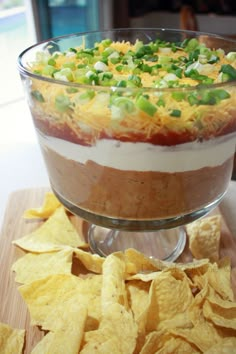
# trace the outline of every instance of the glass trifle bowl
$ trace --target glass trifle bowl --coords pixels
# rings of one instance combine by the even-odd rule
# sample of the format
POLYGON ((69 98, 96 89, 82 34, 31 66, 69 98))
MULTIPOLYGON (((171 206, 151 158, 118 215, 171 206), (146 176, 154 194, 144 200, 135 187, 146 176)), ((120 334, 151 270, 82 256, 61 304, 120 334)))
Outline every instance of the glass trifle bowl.
POLYGON ((18 66, 53 191, 65 207, 73 213, 87 220, 90 226, 88 236, 91 249, 101 255, 133 247, 151 256, 173 261, 182 253, 186 240, 184 225, 202 217, 220 202, 226 191, 232 174, 236 137, 236 42, 219 36, 198 32, 154 28, 150 29, 119 29, 70 35, 51 39, 28 48, 19 57, 18 66))

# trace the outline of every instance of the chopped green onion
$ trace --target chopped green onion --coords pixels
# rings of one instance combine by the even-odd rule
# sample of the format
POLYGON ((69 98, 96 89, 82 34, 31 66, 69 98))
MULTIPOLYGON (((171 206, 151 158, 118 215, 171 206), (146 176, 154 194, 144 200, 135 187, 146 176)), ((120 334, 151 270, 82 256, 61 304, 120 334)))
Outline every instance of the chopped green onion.
POLYGON ((142 70, 140 71, 151 73, 152 71, 152 67, 147 64, 140 64, 142 65, 138 67, 142 70))
POLYGON ((141 59, 136 59, 136 57, 133 61, 135 65, 140 66, 143 64, 143 60, 141 59))
POLYGON ((86 74, 87 79, 88 78, 90 83, 94 84, 98 84, 99 82, 99 76, 94 72, 90 70, 90 72, 89 70, 86 74))
POLYGON ((79 99, 84 101, 88 101, 92 99, 95 95, 95 94, 94 90, 87 90, 87 91, 82 93, 81 95, 80 93, 79 99))
POLYGON ((222 89, 216 89, 212 91, 212 92, 216 98, 217 97, 220 100, 222 100, 230 98, 230 95, 226 90, 222 89))
POLYGON ((197 61, 200 53, 200 50, 198 49, 195 50, 190 52, 189 54, 189 58, 188 58, 190 62, 197 61))
POLYGON ((112 85, 111 80, 113 78, 113 74, 110 72, 103 72, 98 74, 98 83, 103 86, 110 86, 108 85, 112 86, 116 83, 115 82, 114 80, 112 85))
POLYGON ((169 88, 178 87, 179 86, 179 82, 175 80, 168 80, 167 83, 169 88))
POLYGON ((49 76, 53 76, 53 75, 56 71, 55 67, 50 65, 46 65, 46 67, 45 65, 42 71, 42 74, 49 76))
POLYGON ((212 105, 216 104, 217 100, 216 99, 212 94, 211 91, 206 90, 201 92, 196 91, 196 92, 189 95, 188 100, 191 105, 195 104, 200 105, 212 105))
POLYGON ((109 79, 111 80, 103 80, 98 83, 102 86, 108 86, 106 87, 112 86, 116 86, 117 84, 117 80, 113 79, 109 79))
POLYGON ((101 41, 101 43, 104 47, 108 47, 112 42, 112 40, 110 39, 105 39, 101 41))
POLYGON ((49 53, 40 51, 38 52, 36 52, 36 62, 39 62, 37 63, 45 65, 47 64, 50 57, 49 53))
POLYGON ((177 48, 175 44, 173 43, 172 42, 171 47, 172 52, 176 52, 177 50, 177 48))
POLYGON ((102 52, 102 56, 106 58, 110 56, 115 50, 113 48, 109 47, 108 47, 102 52))
POLYGON ((126 112, 131 113, 134 111, 135 106, 133 102, 129 99, 125 97, 117 97, 113 100, 112 105, 119 107, 122 111, 126 112))
POLYGON ((232 66, 229 64, 225 64, 221 66, 220 72, 225 73, 223 74, 228 74, 230 79, 231 80, 235 80, 236 78, 236 69, 232 66))
POLYGON ((200 56, 201 55, 205 56, 208 61, 210 59, 212 55, 212 51, 208 48, 204 46, 199 48, 200 52, 200 56))
POLYGON ((149 44, 151 48, 153 53, 157 52, 159 47, 158 43, 150 42, 149 44))
POLYGON ((159 71, 160 68, 162 68, 162 65, 160 64, 156 64, 152 66, 152 70, 151 74, 153 75, 157 75, 159 71))
POLYGON ((128 85, 131 83, 133 84, 130 86, 140 87, 142 86, 141 79, 139 76, 135 75, 129 75, 128 77, 128 81, 127 83, 128 85))
POLYGON ((197 39, 195 38, 193 38, 187 41, 186 42, 186 46, 185 48, 186 52, 193 52, 198 46, 199 48, 199 43, 197 39))
POLYGON ((203 91, 203 93, 201 95, 200 103, 204 105, 204 104, 209 105, 213 105, 217 103, 217 99, 215 95, 214 96, 213 91, 203 91))
POLYGON ((121 59, 120 57, 114 58, 116 57, 112 57, 108 59, 110 60, 110 62, 114 65, 119 63, 121 59))
POLYGON ((180 41, 179 45, 181 48, 186 48, 190 40, 190 38, 188 38, 184 39, 181 43, 180 41))
POLYGON ((157 109, 157 107, 153 104, 145 97, 142 95, 140 95, 137 100, 136 103, 138 108, 146 113, 151 116, 152 116, 156 113, 157 109))
POLYGON ((199 101, 195 94, 192 94, 188 96, 188 101, 191 106, 197 104, 195 105, 199 104, 199 101))
POLYGON ((92 84, 96 82, 94 81, 90 81, 89 78, 88 78, 85 76, 77 76, 75 77, 75 81, 76 83, 85 84, 92 84))
POLYGON ((54 78, 58 80, 67 81, 73 81, 73 76, 72 72, 70 68, 64 68, 59 71, 56 71, 54 74, 54 78))
POLYGON ((119 73, 120 72, 124 69, 124 66, 122 65, 118 65, 117 67, 116 65, 116 69, 119 73))
POLYGON ((94 67, 96 70, 101 72, 108 71, 108 67, 105 63, 101 61, 97 61, 94 65, 94 67))
POLYGON ((198 58, 198 59, 201 64, 206 64, 208 61, 206 55, 200 54, 198 58))
POLYGON ((134 47, 134 48, 136 52, 142 47, 143 47, 143 42, 139 40, 136 40, 134 47))
MULTIPOLYGON (((56 61, 52 58, 51 57, 48 61, 48 65, 55 66, 56 65, 56 61)), ((55 58, 55 57, 54 56, 54 58, 55 58)))
POLYGON ((158 56, 157 55, 153 55, 145 54, 143 57, 144 60, 151 62, 157 62, 158 60, 158 56))
POLYGON ((180 117, 181 115, 181 110, 177 109, 173 109, 171 113, 170 112, 170 116, 176 117, 180 117))
POLYGON ((36 90, 35 90, 31 92, 31 94, 33 97, 34 98, 38 101, 42 103, 43 102, 45 102, 45 100, 43 96, 40 91, 36 90))
POLYGON ((192 93, 188 96, 188 102, 192 105, 196 104, 197 105, 212 105, 216 104, 222 100, 230 98, 230 94, 226 91, 222 89, 216 89, 212 90, 208 90, 196 91, 192 93))
POLYGON ((79 52, 77 52, 78 55, 76 56, 78 56, 80 52, 81 56, 85 55, 86 56, 90 55, 88 56, 94 56, 94 48, 90 48, 92 49, 86 49, 82 50, 79 52))
POLYGON ((179 68, 169 71, 173 73, 177 76, 177 77, 181 79, 182 77, 182 75, 183 69, 179 68))
POLYGON ((56 107, 60 112, 64 112, 69 108, 70 104, 70 99, 66 96, 62 94, 61 95, 57 95, 55 98, 55 105, 56 107))
POLYGON ((71 68, 69 69, 74 70, 76 67, 74 62, 67 62, 62 65, 64 68, 71 68))
POLYGON ((77 67, 79 69, 86 68, 86 64, 78 64, 77 67))
POLYGON ((66 92, 70 94, 71 93, 77 93, 78 91, 78 89, 74 87, 68 87, 67 89, 66 87, 66 92))
POLYGON ((141 73, 142 72, 141 69, 140 69, 137 67, 132 70, 132 74, 137 75, 141 73))
POLYGON ((165 102, 163 98, 161 96, 156 103, 157 106, 162 107, 160 106, 165 107, 165 102))
POLYGON ((172 58, 168 56, 160 56, 158 61, 160 65, 161 63, 161 65, 170 64, 172 62, 172 58))
POLYGON ((218 78, 220 82, 225 82, 230 81, 230 76, 227 74, 220 72, 222 73, 220 73, 218 78))
POLYGON ((145 55, 150 54, 148 55, 153 54, 153 48, 152 50, 151 46, 147 45, 144 45, 138 49, 135 54, 137 58, 140 58, 144 56, 145 55))
POLYGON ((204 84, 212 84, 214 81, 214 79, 208 77, 208 76, 200 74, 199 73, 196 69, 192 69, 190 70, 186 70, 184 74, 185 74, 186 77, 189 77, 195 80, 201 81, 204 84))
POLYGON ((186 94, 184 93, 186 92, 177 91, 179 92, 173 92, 172 94, 172 98, 176 100, 176 101, 180 101, 184 99, 185 99, 186 94))
POLYGON ((236 52, 229 52, 226 56, 226 58, 230 61, 235 61, 236 59, 236 52))
POLYGON ((102 80, 110 79, 114 76, 113 75, 112 73, 108 71, 109 72, 103 72, 98 74, 99 78, 102 80))
POLYGON ((77 59, 81 59, 84 61, 82 62, 91 63, 94 61, 94 53, 92 52, 84 51, 80 51, 82 52, 78 52, 76 53, 76 57, 77 59))
POLYGON ((208 61, 209 64, 213 64, 216 63, 219 59, 219 57, 215 55, 212 55, 208 61))
POLYGON ((116 86, 119 87, 127 87, 127 82, 125 80, 121 80, 119 81, 118 81, 116 86))

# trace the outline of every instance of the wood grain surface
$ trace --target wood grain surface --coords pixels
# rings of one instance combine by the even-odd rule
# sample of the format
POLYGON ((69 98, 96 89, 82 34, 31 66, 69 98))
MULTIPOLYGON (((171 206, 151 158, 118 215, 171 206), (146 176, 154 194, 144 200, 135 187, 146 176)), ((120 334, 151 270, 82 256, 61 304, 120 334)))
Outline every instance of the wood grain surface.
MULTIPOLYGON (((0 321, 16 328, 26 329, 26 342, 24 350, 24 354, 29 354, 38 341, 42 338, 42 332, 35 326, 31 326, 28 312, 26 306, 17 289, 18 285, 14 279, 14 274, 10 269, 15 260, 24 254, 21 250, 12 244, 12 241, 21 237, 27 234, 38 227, 41 222, 33 220, 25 220, 22 216, 25 209, 41 206, 45 192, 49 189, 43 188, 38 189, 32 189, 17 191, 10 196, 8 204, 6 208, 4 220, 0 238, 0 321)), ((232 263, 232 282, 236 296, 236 239, 232 235, 224 220, 223 219, 221 234, 221 248, 220 253, 221 257, 226 256, 230 256, 232 263)), ((187 243, 184 252, 178 261, 190 261, 192 258, 187 243)), ((221 208, 217 208, 213 213, 219 213, 221 208)), ((81 227, 80 221, 77 227, 81 227)))

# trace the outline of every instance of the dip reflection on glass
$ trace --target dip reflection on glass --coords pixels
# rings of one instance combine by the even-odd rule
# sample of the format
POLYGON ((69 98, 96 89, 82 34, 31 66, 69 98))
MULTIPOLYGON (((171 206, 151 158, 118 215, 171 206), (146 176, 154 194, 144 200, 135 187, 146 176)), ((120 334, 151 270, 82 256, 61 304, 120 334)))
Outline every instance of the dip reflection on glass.
POLYGON ((204 36, 193 35, 180 41, 163 39, 165 32, 151 31, 150 35, 144 38, 142 31, 135 32, 136 38, 129 40, 125 31, 120 30, 120 34, 115 39, 113 32, 103 33, 104 39, 96 40, 88 35, 80 38, 77 45, 59 50, 60 39, 40 49, 36 51, 34 60, 28 61, 28 71, 33 74, 27 80, 25 72, 21 72, 29 95, 30 107, 49 174, 52 188, 59 197, 83 211, 114 219, 151 220, 176 217, 199 210, 220 199, 224 194, 231 177, 235 147, 236 115, 236 52, 223 48, 224 40, 219 38, 216 42, 218 46, 207 47, 204 43, 204 36))

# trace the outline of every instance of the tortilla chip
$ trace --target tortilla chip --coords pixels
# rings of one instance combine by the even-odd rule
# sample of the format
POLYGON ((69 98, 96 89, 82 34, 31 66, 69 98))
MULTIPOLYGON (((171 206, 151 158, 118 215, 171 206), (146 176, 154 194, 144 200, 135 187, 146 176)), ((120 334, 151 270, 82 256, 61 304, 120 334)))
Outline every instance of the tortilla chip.
POLYGON ((234 337, 230 337, 226 338, 222 338, 222 340, 214 345, 206 351, 205 350, 204 354, 236 354, 236 338, 234 337))
POLYGON ((204 302, 207 297, 209 293, 208 288, 208 283, 206 282, 204 287, 199 291, 197 288, 197 292, 198 291, 194 298, 192 303, 189 307, 188 309, 189 317, 194 325, 197 325, 200 320, 204 320, 203 313, 202 309, 203 307, 204 302))
POLYGON ((189 237, 189 247, 192 254, 196 259, 208 258, 212 262, 216 262, 219 258, 220 237, 221 227, 221 215, 213 215, 197 220, 190 224, 186 226, 186 230, 189 237))
MULTIPOLYGON (((147 320, 147 327, 146 327, 149 332, 154 331, 161 328, 163 321, 172 319, 180 314, 184 314, 193 301, 193 295, 190 288, 188 279, 185 273, 179 269, 176 269, 174 272, 170 269, 162 272, 157 278, 153 280, 150 290, 149 296, 149 308, 147 320)), ((186 322, 189 322, 188 318, 186 322)))
POLYGON ((57 322, 64 318, 64 313, 66 312, 66 308, 78 303, 86 308, 88 312, 88 318, 85 325, 86 329, 97 329, 101 314, 101 305, 100 301, 101 291, 101 275, 96 275, 83 279, 73 275, 63 274, 58 274, 56 275, 52 275, 21 286, 18 288, 20 293, 27 305, 31 316, 31 325, 36 325, 41 326, 44 330, 57 331, 57 322))
POLYGON ((146 338, 145 344, 139 354, 161 353, 159 354, 178 354, 183 353, 194 354, 201 353, 197 348, 190 343, 184 340, 183 338, 177 337, 167 331, 155 331, 150 333, 146 338))
POLYGON ((17 240, 12 243, 27 251, 38 253, 57 251, 66 246, 77 247, 83 247, 88 245, 81 239, 76 230, 70 221, 63 207, 59 207, 50 218, 33 232, 17 240))
POLYGON ((25 284, 53 274, 70 274, 72 265, 73 248, 68 247, 57 252, 41 253, 29 253, 24 256, 20 258, 13 264, 11 269, 16 273, 15 280, 20 283, 25 284))
POLYGON ((149 298, 149 292, 151 283, 134 280, 136 281, 129 282, 126 284, 126 288, 128 293, 129 305, 134 315, 136 321, 139 325, 139 320, 142 316, 143 312, 147 305, 149 298))
POLYGON ((86 333, 85 338, 85 345, 80 353, 133 353, 136 343, 138 328, 133 316, 132 312, 126 310, 128 307, 128 302, 125 284, 125 272, 126 268, 123 253, 116 253, 108 256, 103 263, 103 277, 101 295, 102 318, 98 330, 86 333))
POLYGON ((167 333, 166 332, 162 330, 157 330, 159 331, 154 331, 148 334, 145 339, 145 342, 140 353, 140 354, 144 354, 155 353, 159 351, 165 345, 166 341, 170 341, 171 339, 171 334, 167 333))
POLYGON ((44 219, 48 218, 54 213, 57 208, 61 206, 61 204, 54 194, 51 192, 46 192, 45 195, 43 204, 41 207, 37 208, 28 209, 24 212, 23 217, 27 219, 41 218, 44 219))
POLYGON ((170 265, 170 263, 148 257, 143 254, 140 252, 134 249, 130 248, 130 249, 125 250, 124 254, 125 256, 126 268, 126 272, 129 274, 133 274, 150 271, 155 271, 162 270, 166 268, 170 265))
POLYGON ((150 282, 156 278, 161 272, 159 270, 158 272, 142 273, 138 273, 127 277, 126 280, 130 281, 133 280, 140 280, 145 283, 146 282, 150 282))
POLYGON ((177 337, 176 338, 172 338, 166 342, 159 352, 155 352, 160 354, 162 353, 175 354, 186 353, 191 354, 195 354, 202 353, 196 349, 192 344, 187 341, 181 338, 177 337))
POLYGON ((194 327, 190 328, 185 328, 187 329, 180 328, 173 330, 171 330, 171 333, 184 339, 198 348, 201 352, 205 352, 207 350, 216 343, 220 341, 222 339, 214 325, 211 322, 207 321, 201 321, 199 320, 197 324, 194 327))
POLYGON ((209 295, 205 300, 203 306, 203 315, 209 320, 210 320, 216 325, 220 327, 229 328, 235 330, 236 330, 236 302, 234 302, 227 300, 223 300, 214 290, 214 289, 209 286, 210 292, 209 291, 209 295))
POLYGON ((231 283, 231 262, 229 258, 224 258, 219 261, 218 264, 213 264, 208 270, 206 274, 208 281, 208 282, 211 286, 223 299, 233 301, 234 299, 234 295, 231 283))
POLYGON ((32 354, 75 354, 79 353, 80 348, 82 340, 84 333, 84 328, 87 316, 87 310, 83 307, 82 307, 77 303, 73 303, 71 307, 66 307, 65 311, 61 320, 58 324, 57 330, 54 332, 49 332, 34 348, 31 353, 32 354))
POLYGON ((103 264, 103 280, 102 287, 101 300, 102 312, 104 313, 108 310, 109 306, 115 303, 119 303, 127 308, 128 304, 127 294, 125 287, 125 264, 124 257, 120 254, 110 254, 105 260, 103 264))
POLYGON ((176 263, 175 266, 180 269, 184 271, 188 276, 191 279, 193 279, 195 275, 201 276, 205 274, 211 265, 211 263, 209 263, 209 259, 203 259, 199 260, 194 260, 193 262, 183 263, 176 263))
POLYGON ((61 206, 50 204, 50 198, 55 198, 49 195, 45 199, 45 203, 37 213, 31 212, 27 215, 49 218, 39 228, 14 243, 25 250, 31 252, 16 261, 12 266, 12 270, 16 272, 15 280, 24 284, 18 288, 29 310, 32 325, 36 325, 49 332, 33 349, 32 354, 89 353, 139 353, 143 354, 156 353, 200 353, 215 350, 232 348, 232 342, 226 340, 226 337, 236 337, 236 302, 233 302, 233 294, 230 279, 230 260, 225 258, 215 263, 210 263, 216 256, 216 249, 211 243, 214 239, 218 244, 219 218, 206 218, 199 224, 192 224, 193 237, 191 245, 197 245, 201 252, 201 256, 209 257, 188 263, 172 263, 150 258, 133 249, 114 253, 104 258, 77 248, 88 246, 77 233, 72 220, 68 218, 65 209, 61 206), (208 247, 207 251, 198 246, 198 241, 203 237, 203 248, 208 247), (213 251, 213 259, 209 256, 213 251))
POLYGON ((6 324, 2 323, 0 323, 0 353, 3 354, 21 354, 23 350, 25 335, 25 330, 23 329, 16 329, 6 324))
POLYGON ((92 254, 88 252, 86 252, 80 249, 74 249, 74 255, 89 271, 100 274, 102 273, 102 267, 105 260, 105 258, 101 257, 100 256, 96 254, 92 254))
POLYGON ((126 311, 124 307, 118 303, 110 304, 102 318, 99 328, 95 331, 90 331, 85 334, 85 344, 83 348, 80 353, 86 354, 97 353, 103 354, 106 353, 118 354, 122 353, 129 354, 133 354, 136 345, 136 341, 138 329, 133 317, 132 312, 126 311))

